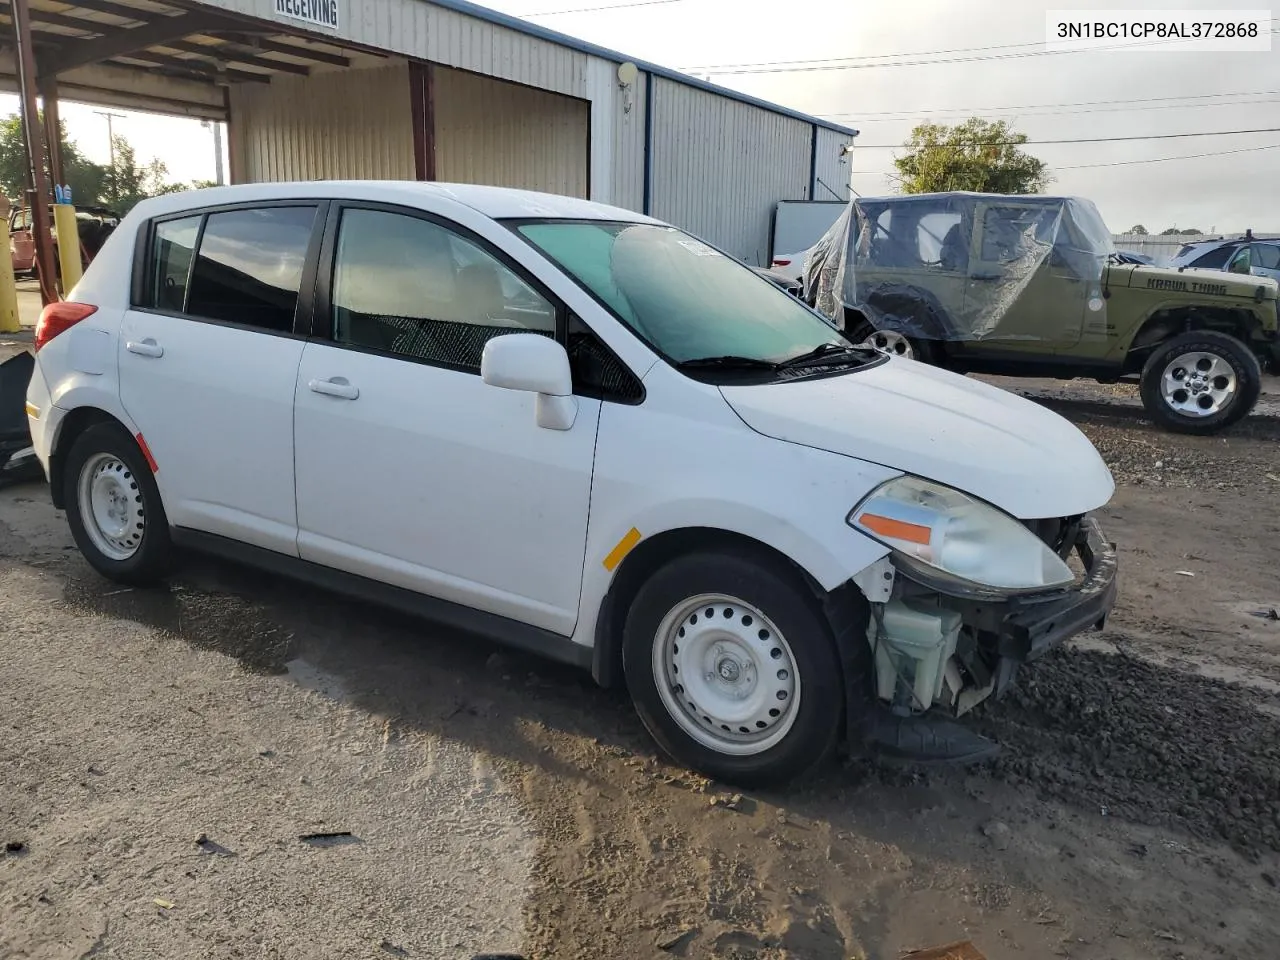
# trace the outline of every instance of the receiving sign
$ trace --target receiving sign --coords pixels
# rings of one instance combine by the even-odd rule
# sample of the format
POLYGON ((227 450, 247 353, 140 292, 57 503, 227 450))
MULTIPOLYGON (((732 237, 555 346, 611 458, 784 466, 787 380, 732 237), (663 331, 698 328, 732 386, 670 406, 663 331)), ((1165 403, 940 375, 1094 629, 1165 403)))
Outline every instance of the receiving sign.
POLYGON ((338 0, 275 0, 275 10, 277 14, 318 26, 335 30, 339 28, 338 0))

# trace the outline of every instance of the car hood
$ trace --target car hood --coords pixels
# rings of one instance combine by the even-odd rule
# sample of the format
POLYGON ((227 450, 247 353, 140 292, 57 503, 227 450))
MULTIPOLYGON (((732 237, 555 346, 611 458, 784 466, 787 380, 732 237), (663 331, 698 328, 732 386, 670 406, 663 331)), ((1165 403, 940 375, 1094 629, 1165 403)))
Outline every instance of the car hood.
POLYGON ((1110 275, 1110 282, 1115 283, 1119 279, 1124 286, 1167 290, 1213 296, 1257 299, 1260 288, 1264 299, 1277 299, 1277 281, 1269 278, 1201 268, 1170 268, 1140 265, 1131 267, 1126 265, 1110 275))
POLYGON ((1114 491, 1114 479, 1093 445, 1073 424, 1040 405, 984 383, 916 362, 894 358, 876 366, 839 376, 760 385, 720 387, 725 400, 750 428, 766 436, 868 461, 952 486, 986 501, 1022 520, 1083 514, 1106 504, 1114 491))

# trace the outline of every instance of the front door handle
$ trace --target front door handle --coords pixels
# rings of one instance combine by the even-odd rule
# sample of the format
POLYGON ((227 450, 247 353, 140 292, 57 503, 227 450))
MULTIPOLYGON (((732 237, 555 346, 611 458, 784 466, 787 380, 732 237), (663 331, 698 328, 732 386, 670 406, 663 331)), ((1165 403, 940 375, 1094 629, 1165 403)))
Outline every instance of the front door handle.
POLYGON ((358 399, 359 393, 358 388, 348 382, 345 378, 338 377, 327 379, 310 379, 308 386, 311 391, 324 395, 350 400, 358 399))
POLYGON ((130 352, 142 356, 154 358, 159 358, 163 356, 164 352, 163 348, 152 338, 146 338, 140 341, 126 341, 126 349, 130 352))

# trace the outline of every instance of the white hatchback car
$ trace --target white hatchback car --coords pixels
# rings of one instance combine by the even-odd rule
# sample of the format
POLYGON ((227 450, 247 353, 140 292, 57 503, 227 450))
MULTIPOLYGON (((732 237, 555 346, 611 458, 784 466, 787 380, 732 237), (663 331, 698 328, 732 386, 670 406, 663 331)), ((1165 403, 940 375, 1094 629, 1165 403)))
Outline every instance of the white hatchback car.
POLYGON ((670 755, 725 781, 783 781, 812 768, 842 739, 910 759, 969 759, 991 747, 952 719, 1008 684, 1020 663, 1105 618, 1115 599, 1115 555, 1088 514, 1109 501, 1114 481, 1088 439, 1055 413, 985 384, 853 346, 810 309, 731 257, 664 223, 596 203, 504 189, 401 182, 314 182, 218 188, 145 200, 126 217, 68 298, 41 315, 28 408, 36 451, 85 558, 105 576, 134 584, 165 576, 175 545, 209 551, 404 608, 590 669, 600 683, 626 682, 645 725, 670 755))

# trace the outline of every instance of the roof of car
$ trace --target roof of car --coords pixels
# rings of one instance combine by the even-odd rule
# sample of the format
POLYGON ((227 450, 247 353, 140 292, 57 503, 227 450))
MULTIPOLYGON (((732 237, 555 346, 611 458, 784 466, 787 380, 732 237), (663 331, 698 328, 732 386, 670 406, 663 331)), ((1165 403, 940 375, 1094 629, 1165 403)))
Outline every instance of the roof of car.
POLYGON ((412 205, 427 195, 453 200, 494 219, 579 219, 646 222, 658 222, 635 212, 588 200, 510 188, 483 185, 391 180, 330 180, 261 183, 209 188, 164 195, 143 201, 139 206, 143 215, 150 217, 196 208, 246 202, 297 199, 353 199, 412 205))

